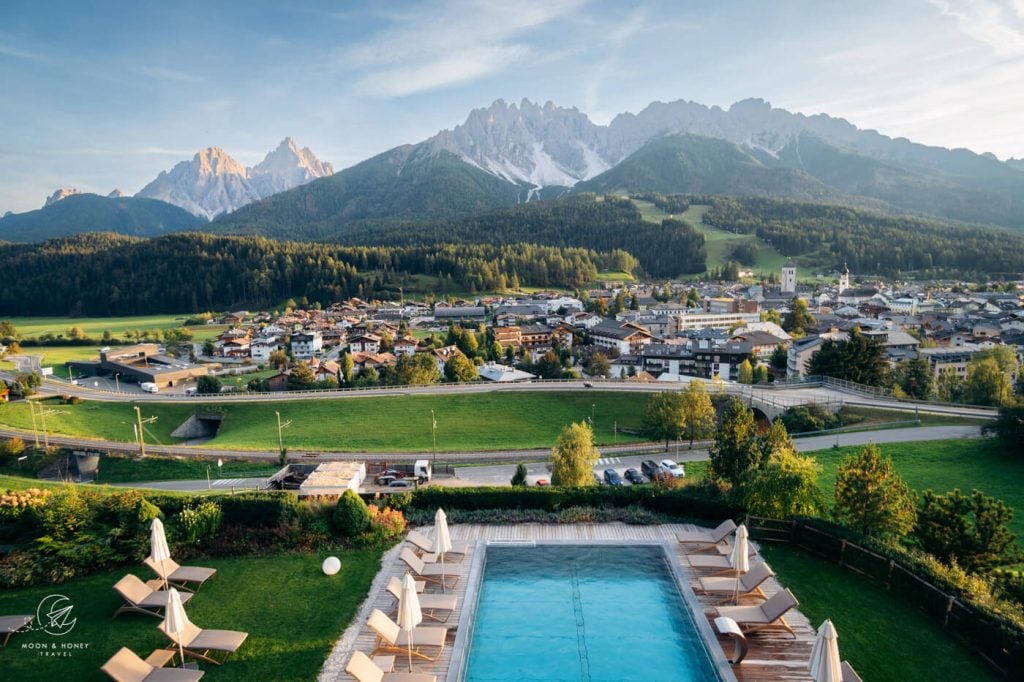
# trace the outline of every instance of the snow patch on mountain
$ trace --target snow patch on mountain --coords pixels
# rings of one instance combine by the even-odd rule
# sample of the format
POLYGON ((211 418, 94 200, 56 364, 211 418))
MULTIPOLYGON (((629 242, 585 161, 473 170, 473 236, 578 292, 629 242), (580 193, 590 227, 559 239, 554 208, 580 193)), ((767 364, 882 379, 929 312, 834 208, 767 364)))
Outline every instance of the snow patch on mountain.
POLYGON ((79 189, 69 188, 59 188, 45 200, 44 207, 49 206, 62 200, 70 196, 80 194, 79 189))

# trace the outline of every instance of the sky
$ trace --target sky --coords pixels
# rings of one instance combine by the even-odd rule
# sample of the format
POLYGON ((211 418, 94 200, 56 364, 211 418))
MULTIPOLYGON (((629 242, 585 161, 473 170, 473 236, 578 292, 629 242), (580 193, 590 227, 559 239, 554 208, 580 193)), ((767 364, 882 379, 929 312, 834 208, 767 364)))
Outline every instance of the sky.
POLYGON ((0 212, 35 210, 59 186, 106 194, 115 188, 134 194, 159 173, 207 146, 219 146, 247 166, 258 162, 287 135, 341 169, 400 144, 416 142, 463 122, 472 109, 523 98, 579 108, 597 123, 608 123, 618 112, 637 112, 653 101, 689 100, 723 107, 752 96, 792 111, 840 116, 863 128, 928 144, 994 153, 1001 158, 1024 156, 1024 0, 865 0, 839 3, 816 0, 749 1, 460 0, 443 2, 267 1, 82 2, 3 0, 0 4, 0 212))

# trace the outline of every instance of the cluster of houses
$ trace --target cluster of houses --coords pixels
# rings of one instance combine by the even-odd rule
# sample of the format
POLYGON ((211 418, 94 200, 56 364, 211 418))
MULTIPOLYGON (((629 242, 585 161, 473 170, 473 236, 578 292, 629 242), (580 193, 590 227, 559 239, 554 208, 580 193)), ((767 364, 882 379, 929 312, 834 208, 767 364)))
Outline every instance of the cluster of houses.
MULTIPOLYGON (((770 367, 773 377, 805 377, 810 360, 826 339, 845 340, 855 326, 881 343, 891 364, 912 357, 927 357, 936 374, 953 371, 964 376, 971 354, 996 344, 1024 345, 1024 311, 1019 293, 954 293, 949 289, 919 285, 892 286, 880 282, 851 285, 851 274, 845 267, 833 283, 810 288, 798 284, 794 261, 783 265, 777 288, 738 283, 716 284, 670 283, 668 292, 650 286, 615 283, 577 297, 552 292, 523 297, 488 296, 471 301, 440 302, 430 307, 422 303, 368 302, 353 298, 321 310, 295 310, 274 318, 270 314, 231 313, 222 320, 231 327, 213 343, 214 359, 243 359, 256 364, 270 363, 272 353, 283 351, 311 365, 318 379, 340 377, 340 352, 350 352, 356 376, 370 367, 379 371, 397 363, 400 356, 432 352, 440 370, 460 349, 422 344, 414 334, 417 330, 443 336, 454 323, 473 330, 484 327, 506 357, 537 360, 551 349, 567 349, 581 343, 611 358, 611 377, 640 381, 677 381, 684 376, 736 380, 742 363, 766 364, 783 349, 787 365, 770 367), (769 311, 787 314, 796 297, 805 300, 814 319, 800 339, 791 338, 769 311), (614 310, 604 316, 595 310, 614 310)), ((508 364, 491 363, 477 368, 482 379, 512 381, 531 378, 508 364)), ((271 382, 272 390, 285 383, 286 376, 271 382)))

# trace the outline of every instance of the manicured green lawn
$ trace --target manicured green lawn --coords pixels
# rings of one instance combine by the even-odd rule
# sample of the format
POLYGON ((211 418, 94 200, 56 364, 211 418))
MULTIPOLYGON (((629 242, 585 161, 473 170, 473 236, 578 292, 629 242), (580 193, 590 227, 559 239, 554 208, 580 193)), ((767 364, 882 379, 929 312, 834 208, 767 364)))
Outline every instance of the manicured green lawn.
MULTIPOLYGON (((343 568, 336 576, 325 577, 320 570, 322 555, 282 555, 264 558, 209 559, 190 563, 216 568, 218 572, 185 607, 190 619, 200 627, 248 631, 248 639, 223 667, 200 662, 207 680, 314 680, 332 646, 354 616, 380 566, 381 550, 364 550, 338 553, 343 568)), ((169 643, 157 627, 159 620, 151 616, 127 614, 111 618, 121 600, 111 587, 127 571, 123 569, 76 580, 63 584, 0 592, 0 614, 34 614, 41 598, 51 594, 66 595, 73 606, 72 616, 78 620, 71 632, 59 638, 40 631, 15 635, 5 649, 0 650, 0 678, 7 680, 106 680, 99 667, 123 645, 143 657, 169 643), (88 649, 73 651, 71 657, 49 658, 23 646, 33 644, 88 643, 88 649)), ((132 570, 145 580, 153 577, 142 570, 132 570)))
POLYGON ((108 331, 114 336, 122 336, 126 331, 161 329, 181 327, 189 315, 184 314, 174 315, 158 315, 122 317, 90 318, 46 317, 13 317, 4 319, 13 323, 21 337, 34 337, 47 333, 55 335, 62 334, 67 335, 67 329, 80 326, 87 336, 99 338, 104 331, 108 331))
MULTIPOLYGON (((212 448, 266 450, 277 449, 276 411, 291 424, 284 432, 285 445, 293 452, 308 450, 407 452, 431 451, 431 409, 437 416, 437 451, 490 450, 552 447, 560 430, 571 422, 591 418, 592 411, 598 444, 637 442, 638 437, 614 433, 614 425, 638 428, 648 395, 642 393, 593 391, 558 392, 429 395, 297 401, 220 403, 214 405, 141 403, 142 417, 157 416, 157 422, 147 425, 147 442, 173 443, 170 433, 196 410, 222 410, 225 415, 219 435, 207 445, 212 448)), ((62 412, 46 419, 50 432, 132 442, 134 410, 129 404, 88 402, 78 405, 54 406, 62 412)), ((0 423, 31 430, 31 416, 23 403, 0 404, 0 423)))
MULTIPOLYGON (((998 452, 991 441, 980 439, 963 439, 884 444, 878 445, 883 455, 891 457, 896 469, 912 489, 919 491, 931 489, 944 494, 957 487, 966 492, 975 489, 1003 501, 1016 511, 1015 516, 1009 525, 1020 541, 1024 541, 1024 490, 1019 483, 1024 480, 1024 459, 1009 458, 998 452)), ((801 453, 815 457, 823 467, 819 482, 828 502, 832 503, 837 468, 843 459, 859 452, 863 445, 801 453)), ((706 474, 708 461, 685 463, 688 477, 703 478, 706 474)))
POLYGON ((990 667, 952 639, 925 615, 853 573, 804 552, 782 545, 768 545, 761 548, 765 557, 775 571, 781 583, 792 591, 800 603, 799 608, 817 628, 825 618, 832 619, 839 635, 838 644, 842 658, 849 661, 863 679, 932 682, 936 680, 1000 680, 990 667))
POLYGON ((281 468, 276 463, 258 462, 231 459, 222 461, 222 466, 218 468, 216 459, 204 460, 178 458, 148 457, 144 459, 119 457, 105 457, 101 460, 97 483, 112 484, 174 480, 203 479, 209 474, 213 480, 224 477, 255 476, 268 476, 281 468))

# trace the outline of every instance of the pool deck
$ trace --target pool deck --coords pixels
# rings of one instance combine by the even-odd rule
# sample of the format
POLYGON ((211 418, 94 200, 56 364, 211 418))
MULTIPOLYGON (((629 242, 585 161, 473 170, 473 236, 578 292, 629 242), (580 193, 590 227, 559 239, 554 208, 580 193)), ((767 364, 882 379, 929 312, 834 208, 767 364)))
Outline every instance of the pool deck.
MULTIPOLYGON (((469 543, 470 553, 461 563, 464 576, 450 593, 458 595, 458 608, 446 624, 424 620, 424 625, 449 627, 449 634, 443 654, 437 662, 414 661, 414 671, 436 675, 441 682, 449 676, 457 630, 465 626, 460 621, 472 567, 479 566, 481 549, 489 542, 562 542, 615 541, 625 544, 669 541, 675 549, 676 568, 685 582, 692 583, 699 577, 687 563, 685 548, 675 540, 680 532, 699 528, 689 524, 642 525, 610 524, 579 524, 451 525, 452 541, 469 543)), ((766 630, 748 636, 749 651, 744 661, 731 669, 739 682, 810 681, 808 665, 815 632, 805 616, 794 608, 784 617, 796 634, 795 638, 783 630, 766 630)), ((384 554, 382 567, 371 588, 370 595, 361 607, 355 619, 336 644, 324 666, 319 679, 323 682, 354 679, 343 670, 354 649, 369 654, 374 648, 376 636, 365 624, 370 612, 375 607, 389 614, 395 608, 395 599, 384 589, 390 577, 405 575, 405 565, 398 557, 400 547, 412 547, 408 542, 384 554)), ((761 587, 769 597, 783 588, 773 577, 761 587)), ((707 615, 712 613, 716 601, 703 595, 696 596, 707 615)), ((396 657, 395 671, 409 670, 401 657, 396 657)), ((732 643, 722 639, 719 645, 731 656, 732 643)), ((432 534, 433 528, 419 529, 425 534, 432 534)))

